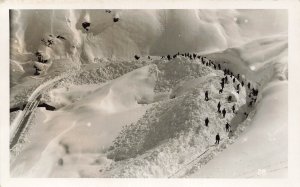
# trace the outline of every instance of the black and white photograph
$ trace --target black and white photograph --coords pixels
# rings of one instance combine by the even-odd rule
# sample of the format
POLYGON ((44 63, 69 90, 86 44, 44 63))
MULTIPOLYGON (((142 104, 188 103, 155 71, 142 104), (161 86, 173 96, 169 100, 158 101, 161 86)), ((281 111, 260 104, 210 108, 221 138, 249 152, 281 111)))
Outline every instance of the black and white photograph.
POLYGON ((288 78, 288 23, 287 10, 281 9, 236 9, 232 10, 204 9, 172 9, 128 10, 120 9, 46 10, 10 10, 10 173, 12 177, 132 178, 287 178, 288 162, 287 120, 288 78))
POLYGON ((300 182, 300 170, 299 101, 298 97, 300 82, 298 56, 300 48, 300 1, 248 0, 241 1, 219 0, 201 1, 195 0, 137 1, 133 0, 121 1, 67 0, 63 2, 56 0, 13 0, 9 2, 0 0, 0 91, 0 169, 0 187, 63 186, 105 186, 109 187, 130 186, 192 186, 244 186, 273 186, 298 186, 300 182))

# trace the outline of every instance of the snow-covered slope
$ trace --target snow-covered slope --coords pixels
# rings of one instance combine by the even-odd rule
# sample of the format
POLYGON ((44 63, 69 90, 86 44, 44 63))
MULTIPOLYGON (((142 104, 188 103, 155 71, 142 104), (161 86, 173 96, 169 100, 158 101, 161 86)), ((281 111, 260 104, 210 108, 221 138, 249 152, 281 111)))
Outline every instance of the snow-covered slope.
MULTIPOLYGON (((282 10, 115 10, 108 11, 104 10, 16 10, 11 12, 12 21, 11 38, 11 106, 17 106, 25 103, 39 85, 62 73, 67 76, 55 86, 45 91, 42 100, 56 107, 57 111, 37 109, 19 143, 11 152, 11 175, 17 177, 186 177, 193 173, 193 177, 236 177, 238 172, 246 172, 240 177, 252 177, 259 168, 259 174, 287 166, 287 137, 285 120, 287 116, 286 102, 287 96, 286 92, 288 75, 287 62, 287 38, 286 11, 282 10), (224 72, 206 64, 209 60, 231 70, 235 75, 240 74, 239 80, 230 78, 222 93, 219 93, 221 80, 224 76, 224 72), (170 60, 155 55, 173 55, 178 53, 195 52, 208 58, 202 63, 201 58, 191 59, 180 54, 170 60), (258 106, 249 107, 250 98, 248 96, 251 91, 245 87, 249 81, 252 88, 259 89, 258 106), (224 117, 216 111, 219 100, 228 113, 224 117), (226 121, 232 125, 233 135, 225 132, 226 121), (213 146, 217 132, 221 137, 221 145, 213 146), (237 94, 236 88, 242 80, 245 84, 237 94), (204 101, 205 90, 209 91, 209 101, 204 101), (208 127, 203 124, 206 117, 210 120, 208 127), (238 165, 233 158, 238 158, 244 162, 238 165), (203 174, 202 167, 209 171, 209 175, 203 174), (218 171, 220 162, 227 163, 218 171), (236 108, 236 115, 231 111, 234 104, 236 108), (228 96, 233 96, 233 101, 228 103, 228 96), (262 164, 265 159, 269 161, 267 165, 262 164), (192 170, 186 166, 192 162, 192 170), (262 145, 254 147, 259 140, 262 145), (270 19, 260 19, 262 15, 270 19), (244 112, 249 114, 247 121, 244 112), (276 155, 269 159, 271 153, 276 155), (268 148, 260 148, 264 144, 268 148), (135 59, 135 54, 141 58, 135 59), (230 165, 236 166, 229 169, 230 165)), ((281 176, 286 175, 286 169, 282 169, 281 176)))
MULTIPOLYGON (((191 155, 201 152, 214 143, 214 137, 218 132, 224 139, 228 134, 224 130, 226 122, 230 122, 234 115, 231 110, 232 105, 235 105, 237 110, 245 103, 246 92, 242 87, 240 94, 236 94, 235 87, 238 81, 234 83, 230 80, 223 93, 219 94, 220 81, 223 76, 223 72, 207 66, 201 63, 200 59, 192 60, 185 57, 178 57, 170 61, 164 60, 155 60, 152 65, 142 67, 117 78, 95 88, 92 84, 86 95, 81 90, 80 99, 69 99, 59 111, 53 112, 40 111, 30 131, 30 141, 22 148, 22 152, 13 159, 12 166, 12 175, 17 176, 61 176, 70 177, 83 176, 106 177, 112 176, 125 177, 164 177, 170 175, 189 159, 191 155), (217 111, 217 104, 219 100, 227 111, 225 119, 217 111), (98 159, 105 160, 100 163, 88 163, 84 160, 78 161, 78 156, 94 162, 98 159), (204 89, 209 91, 209 101, 204 101, 204 89), (211 120, 208 127, 204 127, 204 120, 207 116, 211 120), (237 95, 231 103, 227 101, 228 95, 237 95), (94 168, 103 168, 101 173, 94 168), (191 89, 190 84, 196 85, 191 89), (164 162, 169 163, 161 167, 164 162)), ((78 91, 71 88, 64 91, 72 93, 62 94, 63 88, 54 89, 49 93, 54 102, 62 102, 57 99, 67 100, 68 96, 78 96, 78 91)))
POLYGON ((269 84, 263 91, 263 98, 261 102, 257 107, 256 112, 251 124, 244 134, 241 135, 238 140, 206 165, 205 165, 196 173, 190 176, 193 177, 201 177, 216 178, 220 177, 224 178, 239 177, 245 178, 264 177, 287 177, 288 158, 287 125, 288 127, 287 110, 287 95, 288 85, 286 81, 269 84))

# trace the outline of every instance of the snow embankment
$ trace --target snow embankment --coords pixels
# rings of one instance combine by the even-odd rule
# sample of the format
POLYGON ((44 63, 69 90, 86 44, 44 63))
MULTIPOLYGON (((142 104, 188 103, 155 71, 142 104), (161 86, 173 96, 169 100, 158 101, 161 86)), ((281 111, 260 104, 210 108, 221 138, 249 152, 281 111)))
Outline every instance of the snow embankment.
POLYGON ((286 81, 270 83, 262 92, 262 99, 256 110, 256 114, 247 130, 239 137, 234 144, 229 147, 204 166, 197 172, 189 177, 218 178, 229 178, 240 177, 244 178, 265 177, 287 177, 288 157, 288 144, 287 131, 288 121, 287 117, 288 107, 288 84, 286 81))

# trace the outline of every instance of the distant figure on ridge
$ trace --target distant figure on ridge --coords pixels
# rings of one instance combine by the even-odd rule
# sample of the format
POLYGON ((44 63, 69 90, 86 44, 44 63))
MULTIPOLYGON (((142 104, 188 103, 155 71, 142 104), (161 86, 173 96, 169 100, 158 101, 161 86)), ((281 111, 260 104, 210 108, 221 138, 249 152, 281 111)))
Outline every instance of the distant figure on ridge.
POLYGON ((137 55, 134 56, 137 61, 140 57, 137 55))
POLYGON ((169 55, 167 55, 168 60, 172 59, 171 58, 171 56, 169 55))

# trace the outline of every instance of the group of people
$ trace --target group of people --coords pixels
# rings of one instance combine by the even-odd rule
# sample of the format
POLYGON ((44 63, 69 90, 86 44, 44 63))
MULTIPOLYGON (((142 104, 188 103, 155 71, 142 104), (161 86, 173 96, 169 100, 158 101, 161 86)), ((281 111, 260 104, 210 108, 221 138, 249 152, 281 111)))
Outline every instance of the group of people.
MULTIPOLYGON (((225 85, 229 83, 229 77, 231 78, 233 83, 235 83, 235 89, 238 95, 240 92, 241 87, 244 87, 245 83, 241 78, 240 74, 234 75, 230 70, 225 68, 223 71, 224 71, 224 77, 222 78, 220 83, 221 87, 219 91, 219 94, 223 93, 223 92, 225 85)), ((248 105, 248 106, 252 107, 252 105, 256 102, 258 93, 258 89, 253 88, 251 89, 251 84, 249 81, 247 85, 248 90, 251 90, 249 94, 248 96, 251 100, 248 105)), ((226 110, 224 107, 221 111, 221 102, 218 102, 217 108, 217 112, 222 114, 223 118, 225 118, 226 114, 226 110)), ((210 66, 213 65, 215 70, 217 68, 222 71, 221 65, 217 63, 217 67, 210 59, 206 64, 206 66, 210 66)), ((225 128, 226 132, 231 132, 231 126, 228 122, 225 124, 225 128)), ((215 139, 217 139, 216 140, 215 144, 219 144, 220 140, 220 135, 218 132, 215 139)), ((209 91, 205 91, 205 101, 209 101, 208 92, 209 91)), ((234 103, 231 108, 233 113, 237 112, 236 111, 236 107, 234 103)), ((208 116, 205 120, 205 126, 208 126, 209 121, 208 116)), ((227 99, 228 103, 232 101, 232 97, 230 94, 227 99)), ((244 114, 246 118, 248 117, 248 113, 246 111, 244 114)))
MULTIPOLYGON (((162 56, 161 59, 167 58, 169 60, 175 58, 180 55, 188 58, 191 60, 199 59, 203 65, 207 66, 212 67, 216 70, 223 70, 224 74, 224 76, 221 80, 219 94, 223 93, 223 92, 225 85, 229 83, 229 76, 232 80, 232 81, 235 85, 235 89, 238 95, 240 93, 240 89, 245 86, 245 81, 241 78, 240 74, 234 75, 234 73, 227 68, 223 69, 222 68, 220 63, 217 64, 203 56, 198 55, 194 53, 182 53, 180 54, 179 52, 173 55, 162 56)), ((251 90, 251 84, 252 83, 248 82, 247 87, 251 91, 248 96, 251 100, 248 106, 251 106, 256 102, 258 93, 258 89, 252 88, 251 90)), ((219 114, 220 112, 224 119, 225 117, 227 112, 225 108, 224 107, 221 111, 221 104, 219 101, 217 107, 217 111, 219 114)), ((225 124, 225 128, 226 132, 231 132, 231 126, 228 122, 225 124)), ((219 144, 220 139, 220 135, 218 132, 216 136, 216 140, 215 144, 219 144)), ((205 90, 205 101, 209 101, 209 92, 205 90)), ((207 128, 209 123, 209 119, 210 118, 206 117, 204 123, 205 121, 205 126, 207 126, 207 128)), ((236 111, 236 107, 234 103, 231 108, 234 114, 236 111)), ((232 102, 232 97, 230 94, 227 99, 228 102, 232 102)), ((136 54, 135 59, 137 60, 140 58, 136 54)), ((248 113, 245 112, 244 114, 247 118, 248 114, 248 113)), ((149 55, 147 59, 150 59, 149 55)))

